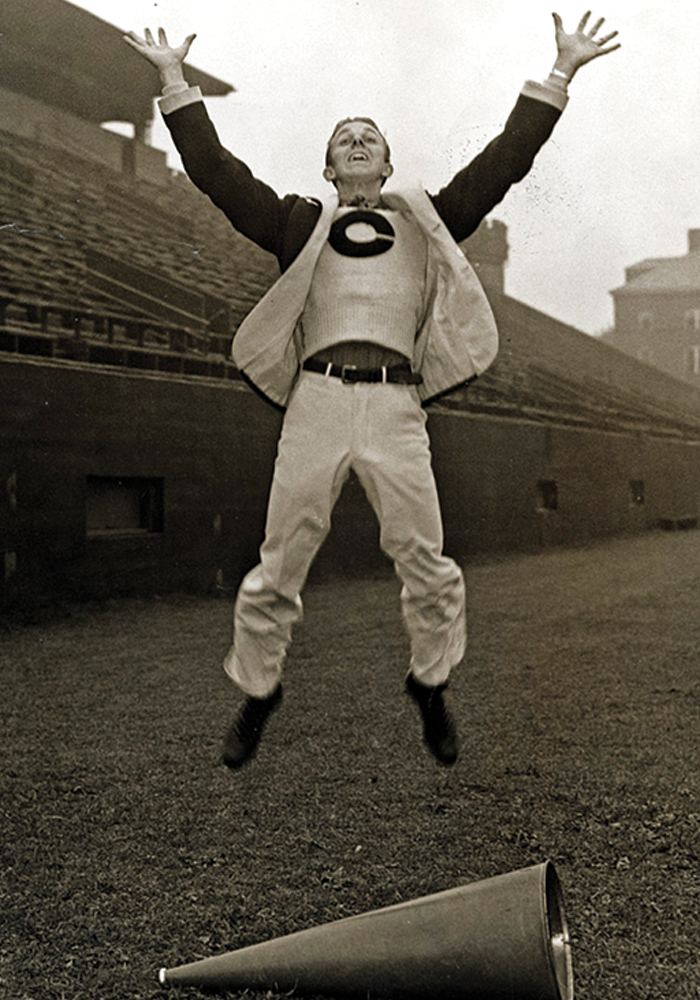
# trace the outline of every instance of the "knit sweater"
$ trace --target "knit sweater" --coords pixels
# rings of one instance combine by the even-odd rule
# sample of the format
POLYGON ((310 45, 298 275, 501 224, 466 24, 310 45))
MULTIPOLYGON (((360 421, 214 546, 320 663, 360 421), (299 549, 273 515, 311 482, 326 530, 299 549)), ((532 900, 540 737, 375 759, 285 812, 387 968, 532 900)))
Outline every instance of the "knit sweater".
POLYGON ((332 224, 330 234, 319 255, 300 321, 302 327, 303 359, 341 343, 363 341, 373 343, 411 359, 416 333, 421 325, 427 257, 426 241, 418 227, 399 212, 380 209, 370 211, 341 208, 332 224))

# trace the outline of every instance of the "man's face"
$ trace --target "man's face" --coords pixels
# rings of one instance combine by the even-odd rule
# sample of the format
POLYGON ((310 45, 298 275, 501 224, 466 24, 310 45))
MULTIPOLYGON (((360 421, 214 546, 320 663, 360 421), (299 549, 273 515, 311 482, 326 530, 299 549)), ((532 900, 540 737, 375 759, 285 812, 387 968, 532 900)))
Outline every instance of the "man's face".
POLYGON ((361 120, 352 120, 340 126, 333 136, 329 145, 329 166, 334 176, 326 178, 342 182, 361 180, 366 181, 380 180, 391 173, 391 167, 386 158, 386 143, 380 132, 370 124, 361 120))

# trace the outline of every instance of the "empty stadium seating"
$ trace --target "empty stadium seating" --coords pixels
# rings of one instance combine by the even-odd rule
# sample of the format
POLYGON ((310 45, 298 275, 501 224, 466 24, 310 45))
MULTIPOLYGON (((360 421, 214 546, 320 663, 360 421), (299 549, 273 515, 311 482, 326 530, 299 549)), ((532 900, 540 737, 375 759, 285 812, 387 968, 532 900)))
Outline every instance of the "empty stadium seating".
POLYGON ((59 357, 99 358, 104 363, 143 365, 196 371, 222 373, 234 328, 275 278, 276 262, 237 234, 181 174, 172 174, 164 186, 134 181, 105 167, 42 146, 14 135, 0 133, 0 285, 2 332, 1 349, 59 357), (176 353, 183 355, 179 364, 173 360, 176 353))
MULTIPOLYGON (((169 172, 163 183, 155 184, 8 133, 0 133, 0 351, 236 379, 238 375, 228 359, 231 338, 241 320, 278 275, 275 260, 235 232, 221 213, 178 171, 169 172)), ((490 293, 501 333, 501 350, 494 367, 467 388, 442 399, 443 408, 622 431, 639 430, 674 436, 700 433, 700 398, 659 373, 497 291, 490 293)))

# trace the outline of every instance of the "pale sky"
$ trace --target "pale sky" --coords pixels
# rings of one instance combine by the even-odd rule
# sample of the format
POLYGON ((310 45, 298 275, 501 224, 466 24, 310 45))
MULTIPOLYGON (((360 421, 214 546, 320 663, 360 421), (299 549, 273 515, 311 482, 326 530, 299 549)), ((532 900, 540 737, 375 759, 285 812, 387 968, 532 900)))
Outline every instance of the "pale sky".
MULTIPOLYGON (((585 9, 584 3, 509 0, 175 0, 86 0, 77 4, 124 30, 165 27, 172 42, 197 32, 188 62, 236 86, 230 97, 207 99, 222 142, 281 193, 320 194, 327 188, 321 176, 325 141, 335 121, 357 114, 373 116, 391 141, 396 185, 420 180, 429 191, 436 191, 501 128, 525 79, 545 79, 556 54, 551 11, 558 10, 568 31, 574 30, 585 9)), ((618 29, 623 48, 582 68, 570 86, 570 103, 528 178, 512 190, 492 214, 509 225, 510 256, 506 272, 506 293, 589 333, 601 333, 614 320, 610 290, 624 283, 624 268, 644 258, 685 254, 688 228, 700 228, 700 131, 696 123, 700 93, 699 8, 692 0, 671 0, 653 5, 625 0, 606 0, 590 19, 606 17, 605 32, 618 29)), ((179 163, 163 125, 156 121, 152 143, 169 152, 171 165, 179 163)))

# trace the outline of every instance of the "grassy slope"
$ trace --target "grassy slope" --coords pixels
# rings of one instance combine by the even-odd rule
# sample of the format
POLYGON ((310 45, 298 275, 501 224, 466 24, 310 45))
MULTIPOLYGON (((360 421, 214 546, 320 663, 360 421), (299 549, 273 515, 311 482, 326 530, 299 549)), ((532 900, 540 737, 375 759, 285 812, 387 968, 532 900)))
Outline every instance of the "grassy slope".
POLYGON ((573 938, 577 996, 585 1000, 698 1000, 700 987, 697 947, 700 931, 700 534, 653 535, 576 550, 486 563, 469 567, 471 646, 467 666, 455 674, 449 695, 461 725, 463 754, 449 772, 435 766, 421 743, 416 715, 401 691, 407 653, 394 580, 319 585, 306 592, 306 622, 298 629, 287 668, 285 704, 271 722, 255 763, 235 777, 217 764, 219 739, 238 700, 219 666, 230 637, 230 606, 192 597, 75 608, 69 618, 7 630, 1 641, 2 811, 3 900, 0 909, 0 996, 18 1000, 143 1000, 162 996, 154 970, 552 858, 562 881, 573 938))

